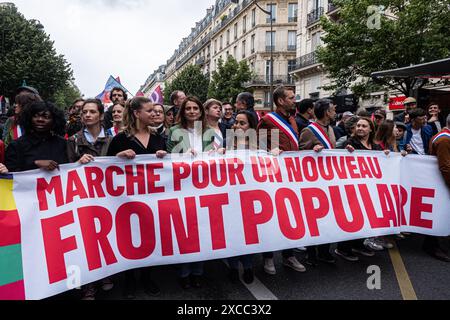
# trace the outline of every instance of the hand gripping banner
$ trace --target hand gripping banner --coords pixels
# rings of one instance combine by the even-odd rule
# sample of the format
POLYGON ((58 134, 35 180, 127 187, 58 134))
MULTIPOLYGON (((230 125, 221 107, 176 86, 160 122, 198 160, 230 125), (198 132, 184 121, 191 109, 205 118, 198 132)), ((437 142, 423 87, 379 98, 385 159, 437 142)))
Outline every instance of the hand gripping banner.
POLYGON ((203 154, 196 157, 169 156, 162 160, 152 156, 142 156, 131 162, 114 158, 100 158, 88 165, 73 164, 61 166, 61 170, 48 173, 39 170, 5 176, 0 179, 0 299, 43 299, 130 269, 143 267, 219 259, 240 255, 276 251, 284 249, 407 232, 441 236, 450 235, 450 193, 441 177, 435 157, 409 156, 404 158, 397 154, 386 155, 381 152, 354 152, 328 150, 320 153, 308 152, 285 153, 275 158, 264 152, 233 152, 224 156, 203 154))

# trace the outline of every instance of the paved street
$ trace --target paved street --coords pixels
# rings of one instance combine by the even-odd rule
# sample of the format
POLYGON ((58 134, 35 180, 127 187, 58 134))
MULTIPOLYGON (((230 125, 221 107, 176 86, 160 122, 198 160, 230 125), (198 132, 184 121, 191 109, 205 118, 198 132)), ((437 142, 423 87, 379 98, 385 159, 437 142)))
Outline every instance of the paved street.
MULTIPOLYGON (((243 282, 233 285, 227 278, 228 272, 226 264, 221 260, 207 262, 205 266, 205 286, 201 289, 182 290, 176 280, 176 273, 173 266, 155 267, 153 277, 160 287, 162 292, 160 298, 148 297, 140 287, 138 293, 138 300, 273 300, 391 300, 416 299, 421 300, 450 300, 450 291, 448 287, 450 283, 449 263, 441 262, 430 257, 421 250, 422 235, 411 235, 403 240, 397 240, 398 249, 387 250, 379 253, 373 258, 361 258, 360 262, 352 263, 338 258, 335 265, 320 264, 315 268, 307 266, 307 273, 298 273, 281 266, 281 254, 276 254, 275 260, 278 273, 274 276, 266 275, 262 269, 263 264, 261 255, 255 256, 255 273, 256 279, 254 285, 246 286, 243 282), (368 290, 367 285, 367 279, 371 276, 367 272, 368 267, 373 265, 379 266, 381 271, 381 290, 368 290)), ((117 274, 114 278, 116 285, 111 292, 98 292, 97 300, 121 300, 121 276, 117 274)), ((79 299, 79 290, 57 297, 57 299, 79 299)), ((305 259, 305 253, 296 253, 302 263, 305 259)))

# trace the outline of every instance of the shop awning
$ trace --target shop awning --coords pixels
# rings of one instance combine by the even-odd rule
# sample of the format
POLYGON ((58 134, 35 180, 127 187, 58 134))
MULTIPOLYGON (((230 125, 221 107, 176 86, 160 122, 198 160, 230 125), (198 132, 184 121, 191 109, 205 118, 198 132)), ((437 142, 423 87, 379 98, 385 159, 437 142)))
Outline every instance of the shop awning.
POLYGON ((450 57, 445 59, 439 60, 431 62, 418 65, 383 71, 375 72, 371 74, 372 78, 390 77, 397 78, 443 78, 450 77, 450 57))

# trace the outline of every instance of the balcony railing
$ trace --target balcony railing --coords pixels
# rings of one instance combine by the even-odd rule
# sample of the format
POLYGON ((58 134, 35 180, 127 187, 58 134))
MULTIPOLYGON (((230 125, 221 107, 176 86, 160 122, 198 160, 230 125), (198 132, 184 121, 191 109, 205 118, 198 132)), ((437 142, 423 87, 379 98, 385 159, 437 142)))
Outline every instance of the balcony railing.
POLYGON ((273 51, 274 53, 275 49, 275 46, 267 46, 266 44, 266 52, 270 52, 273 51))
POLYGON ((316 51, 310 53, 297 58, 296 63, 296 70, 301 69, 308 66, 313 65, 318 63, 317 55, 316 51))
POLYGON ((324 13, 324 8, 322 7, 320 7, 310 12, 307 16, 307 26, 309 26, 317 22, 324 13))
POLYGON ((203 57, 201 57, 197 59, 195 63, 196 65, 203 66, 205 63, 205 58, 203 57))
POLYGON ((328 7, 328 11, 326 12, 332 12, 336 10, 337 8, 338 10, 338 6, 333 3, 330 1, 329 0, 328 7))
POLYGON ((296 45, 288 45, 287 50, 290 51, 296 51, 297 47, 296 45))
POLYGON ((289 23, 296 23, 298 21, 298 17, 296 16, 292 17, 289 17, 288 20, 289 23))
MULTIPOLYGON (((259 86, 270 86, 270 76, 268 75, 263 75, 261 76, 257 76, 253 77, 253 79, 246 83, 245 84, 246 87, 259 86)), ((273 78, 273 84, 276 85, 281 85, 279 84, 288 85, 295 85, 294 81, 292 77, 288 75, 274 75, 273 78)))
MULTIPOLYGON (((270 24, 271 22, 271 18, 269 17, 266 18, 266 23, 270 24)), ((273 23, 276 23, 276 17, 273 17, 272 20, 273 23)))

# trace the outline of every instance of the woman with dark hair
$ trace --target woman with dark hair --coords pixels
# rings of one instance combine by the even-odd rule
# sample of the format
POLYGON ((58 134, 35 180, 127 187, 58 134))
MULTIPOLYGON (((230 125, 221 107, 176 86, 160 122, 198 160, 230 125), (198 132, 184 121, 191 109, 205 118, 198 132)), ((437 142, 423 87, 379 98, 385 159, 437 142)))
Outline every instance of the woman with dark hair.
POLYGON ((375 142, 380 145, 380 147, 384 150, 389 150, 392 152, 399 152, 399 150, 396 141, 396 137, 394 133, 395 123, 393 120, 386 120, 379 124, 378 129, 375 136, 375 142))
MULTIPOLYGON (((237 144, 227 144, 238 150, 242 150, 243 146, 247 150, 257 150, 257 136, 256 132, 258 123, 253 113, 247 110, 239 111, 236 116, 236 121, 233 126, 234 133, 237 138, 237 144), (254 134, 252 137, 252 133, 248 131, 252 129, 254 134)), ((250 284, 254 282, 253 261, 253 255, 245 255, 243 256, 228 258, 228 263, 230 267, 230 280, 235 283, 239 281, 239 261, 242 265, 244 270, 243 279, 246 284, 250 284)))
POLYGON ((169 153, 180 153, 178 154, 189 153, 194 154, 214 150, 213 144, 214 140, 214 130, 210 129, 207 124, 205 110, 201 102, 195 97, 187 97, 181 106, 177 116, 177 125, 169 129, 168 145, 167 149, 169 153))
POLYGON ((36 94, 28 92, 23 92, 16 96, 15 101, 14 115, 8 119, 5 123, 3 131, 3 140, 6 148, 13 141, 19 139, 24 133, 24 128, 20 125, 20 121, 21 115, 26 108, 32 104, 36 102, 41 102, 42 100, 40 96, 36 94))
MULTIPOLYGON (((177 116, 177 125, 171 128, 169 132, 168 143, 168 152, 175 154, 189 154, 196 155, 203 152, 214 150, 213 144, 214 140, 214 130, 208 128, 206 122, 206 115, 202 104, 196 97, 188 97, 182 104, 177 116)), ((204 270, 204 262, 189 263, 178 265, 178 275, 180 284, 183 289, 187 289, 193 286, 199 289, 202 285, 202 278, 204 270)))
POLYGON ((37 102, 26 108, 21 115, 20 124, 23 128, 25 134, 20 138, 12 142, 7 148, 5 164, 10 172, 21 172, 40 168, 44 170, 51 171, 58 169, 60 164, 64 164, 68 162, 68 158, 66 153, 67 143, 63 136, 65 132, 65 121, 63 112, 56 108, 56 106, 49 102, 37 102))
POLYGON ((124 112, 125 108, 125 103, 123 102, 116 102, 111 108, 113 124, 113 126, 107 130, 106 134, 109 136, 114 137, 119 133, 122 131, 123 121, 124 112))
MULTIPOLYGON (((124 130, 114 137, 109 147, 107 154, 109 156, 115 156, 126 159, 134 159, 137 155, 152 154, 156 154, 157 157, 162 158, 167 154, 165 141, 163 137, 154 133, 150 128, 153 122, 154 112, 154 105, 150 100, 144 97, 135 97, 127 102, 125 107, 123 120, 124 130)), ((144 284, 145 292, 152 296, 159 296, 160 290, 156 284, 151 280, 150 272, 150 268, 141 268, 142 278, 144 284)), ((135 299, 136 281, 134 270, 124 272, 125 277, 124 296, 128 299, 135 299)))
POLYGON ((83 129, 68 139, 68 157, 70 162, 75 162, 79 161, 85 164, 91 161, 96 157, 106 156, 109 145, 112 139, 110 136, 107 136, 102 124, 104 113, 104 107, 101 101, 97 99, 87 99, 84 103, 81 109, 81 118, 83 125, 83 129))
MULTIPOLYGON (((386 247, 390 247, 393 245, 386 242, 381 238, 370 238, 363 240, 354 240, 338 243, 335 253, 339 256, 348 261, 354 262, 359 260, 359 257, 354 254, 356 253, 368 257, 374 256, 373 250, 378 251, 382 250, 386 247)), ((383 148, 379 145, 375 143, 375 126, 369 117, 360 117, 356 125, 356 130, 354 135, 350 137, 344 145, 344 148, 353 153, 355 150, 378 151, 383 151, 383 148)), ((388 154, 390 150, 386 150, 385 153, 388 154)))
POLYGON ((215 150, 221 149, 226 147, 226 132, 227 128, 225 124, 219 122, 222 117, 222 103, 215 99, 210 99, 204 103, 204 107, 207 119, 207 123, 210 128, 214 130, 214 139, 213 146, 215 150))

